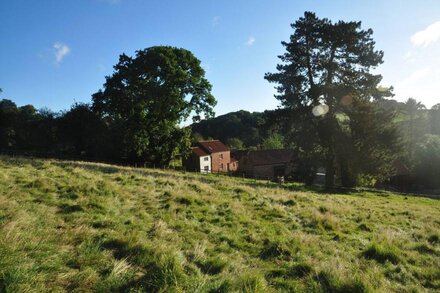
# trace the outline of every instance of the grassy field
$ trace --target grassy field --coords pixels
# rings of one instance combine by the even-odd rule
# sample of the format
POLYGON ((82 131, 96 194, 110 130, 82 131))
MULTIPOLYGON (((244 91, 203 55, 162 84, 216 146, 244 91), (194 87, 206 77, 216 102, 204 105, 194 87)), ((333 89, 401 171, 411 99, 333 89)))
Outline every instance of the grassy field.
POLYGON ((0 292, 90 291, 105 292, 124 291, 143 292, 420 292, 440 290, 440 200, 400 196, 387 193, 358 192, 349 194, 328 194, 310 191, 298 184, 277 185, 252 180, 147 169, 133 169, 101 164, 21 159, 0 157, 0 292))

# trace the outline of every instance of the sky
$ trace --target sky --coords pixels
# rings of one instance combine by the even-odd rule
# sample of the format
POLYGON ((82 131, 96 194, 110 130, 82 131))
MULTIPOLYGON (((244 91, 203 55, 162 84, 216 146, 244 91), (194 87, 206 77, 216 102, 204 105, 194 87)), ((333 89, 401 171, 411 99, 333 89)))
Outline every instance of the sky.
POLYGON ((361 21, 363 29, 372 28, 377 49, 384 51, 384 63, 375 70, 383 76, 382 86, 394 86, 395 100, 404 101, 410 97, 416 98, 428 107, 440 102, 440 0, 339 1, 249 0, 172 0, 0 0, 0 87, 3 91, 0 97, 11 99, 18 105, 32 104, 38 108, 47 107, 55 111, 66 110, 75 102, 90 102, 92 94, 102 88, 106 76, 111 74, 120 54, 125 53, 133 57, 135 51, 157 45, 167 45, 185 48, 193 52, 201 61, 218 103, 215 109, 217 115, 239 110, 260 111, 277 108, 274 86, 264 79, 264 73, 276 71, 277 57, 285 51, 280 42, 288 40, 293 31, 290 25, 307 11, 314 11, 321 18, 325 17, 332 20, 361 21))

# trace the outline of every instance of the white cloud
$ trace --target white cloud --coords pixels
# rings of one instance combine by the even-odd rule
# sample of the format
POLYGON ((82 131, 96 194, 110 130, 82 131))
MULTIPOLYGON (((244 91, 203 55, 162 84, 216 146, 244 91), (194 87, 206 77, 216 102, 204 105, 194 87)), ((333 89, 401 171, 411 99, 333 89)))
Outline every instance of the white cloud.
POLYGON ((428 76, 430 72, 431 71, 429 67, 425 67, 416 70, 410 74, 406 81, 411 82, 416 82, 428 76))
POLYGON ((440 70, 427 66, 415 70, 409 74, 401 80, 395 83, 395 90, 396 98, 401 101, 405 101, 407 98, 411 97, 415 98, 423 103, 428 107, 430 107, 435 104, 438 103, 439 99, 440 86, 438 82, 440 78, 440 70))
POLYGON ((212 26, 216 26, 219 25, 220 21, 220 16, 214 16, 211 20, 211 24, 212 26))
POLYGON ((426 47, 435 42, 439 40, 440 40, 440 21, 436 21, 438 22, 433 23, 428 26, 423 30, 416 33, 411 37, 411 41, 415 46, 419 46, 426 47))
POLYGON ((398 64, 394 64, 389 76, 388 83, 394 86, 395 100, 404 101, 410 97, 415 98, 429 107, 439 102, 440 96, 440 58, 438 58, 438 53, 440 49, 440 20, 428 26, 423 30, 416 33, 409 38, 411 45, 406 53, 402 57, 398 64))
POLYGON ((57 42, 55 43, 54 43, 53 47, 55 51, 55 63, 58 64, 63 60, 65 56, 69 54, 71 50, 70 49, 67 45, 61 42, 57 42))
POLYGON ((255 42, 256 41, 255 37, 251 36, 252 37, 249 37, 247 42, 245 43, 249 46, 252 46, 255 42))

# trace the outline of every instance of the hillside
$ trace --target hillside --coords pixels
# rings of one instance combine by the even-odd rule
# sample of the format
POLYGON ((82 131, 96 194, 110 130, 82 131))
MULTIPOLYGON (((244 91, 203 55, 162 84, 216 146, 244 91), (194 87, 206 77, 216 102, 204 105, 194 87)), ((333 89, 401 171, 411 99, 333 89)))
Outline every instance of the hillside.
POLYGON ((264 182, 219 176, 148 169, 134 169, 101 164, 7 158, 0 156, 0 292, 90 291, 107 292, 111 291, 260 292, 284 291, 315 292, 419 292, 440 290, 440 201, 424 198, 406 197, 385 193, 358 192, 350 194, 326 194, 307 190, 299 184, 290 184, 282 187, 264 182))
POLYGON ((218 139, 226 143, 229 139, 236 138, 240 139, 246 147, 256 146, 262 142, 265 137, 265 135, 261 129, 265 121, 264 113, 258 112, 250 112, 243 110, 240 111, 232 112, 209 119, 198 122, 191 125, 192 132, 200 134, 204 139, 211 138, 218 139))

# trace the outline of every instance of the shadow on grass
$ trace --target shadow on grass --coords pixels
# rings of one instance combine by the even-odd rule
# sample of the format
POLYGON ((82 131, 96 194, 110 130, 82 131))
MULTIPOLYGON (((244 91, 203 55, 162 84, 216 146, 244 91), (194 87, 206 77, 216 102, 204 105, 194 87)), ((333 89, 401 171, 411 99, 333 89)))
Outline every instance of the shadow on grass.
POLYGON ((58 213, 66 214, 70 214, 71 213, 83 211, 83 208, 79 205, 72 205, 66 204, 62 204, 58 206, 59 210, 58 213))

